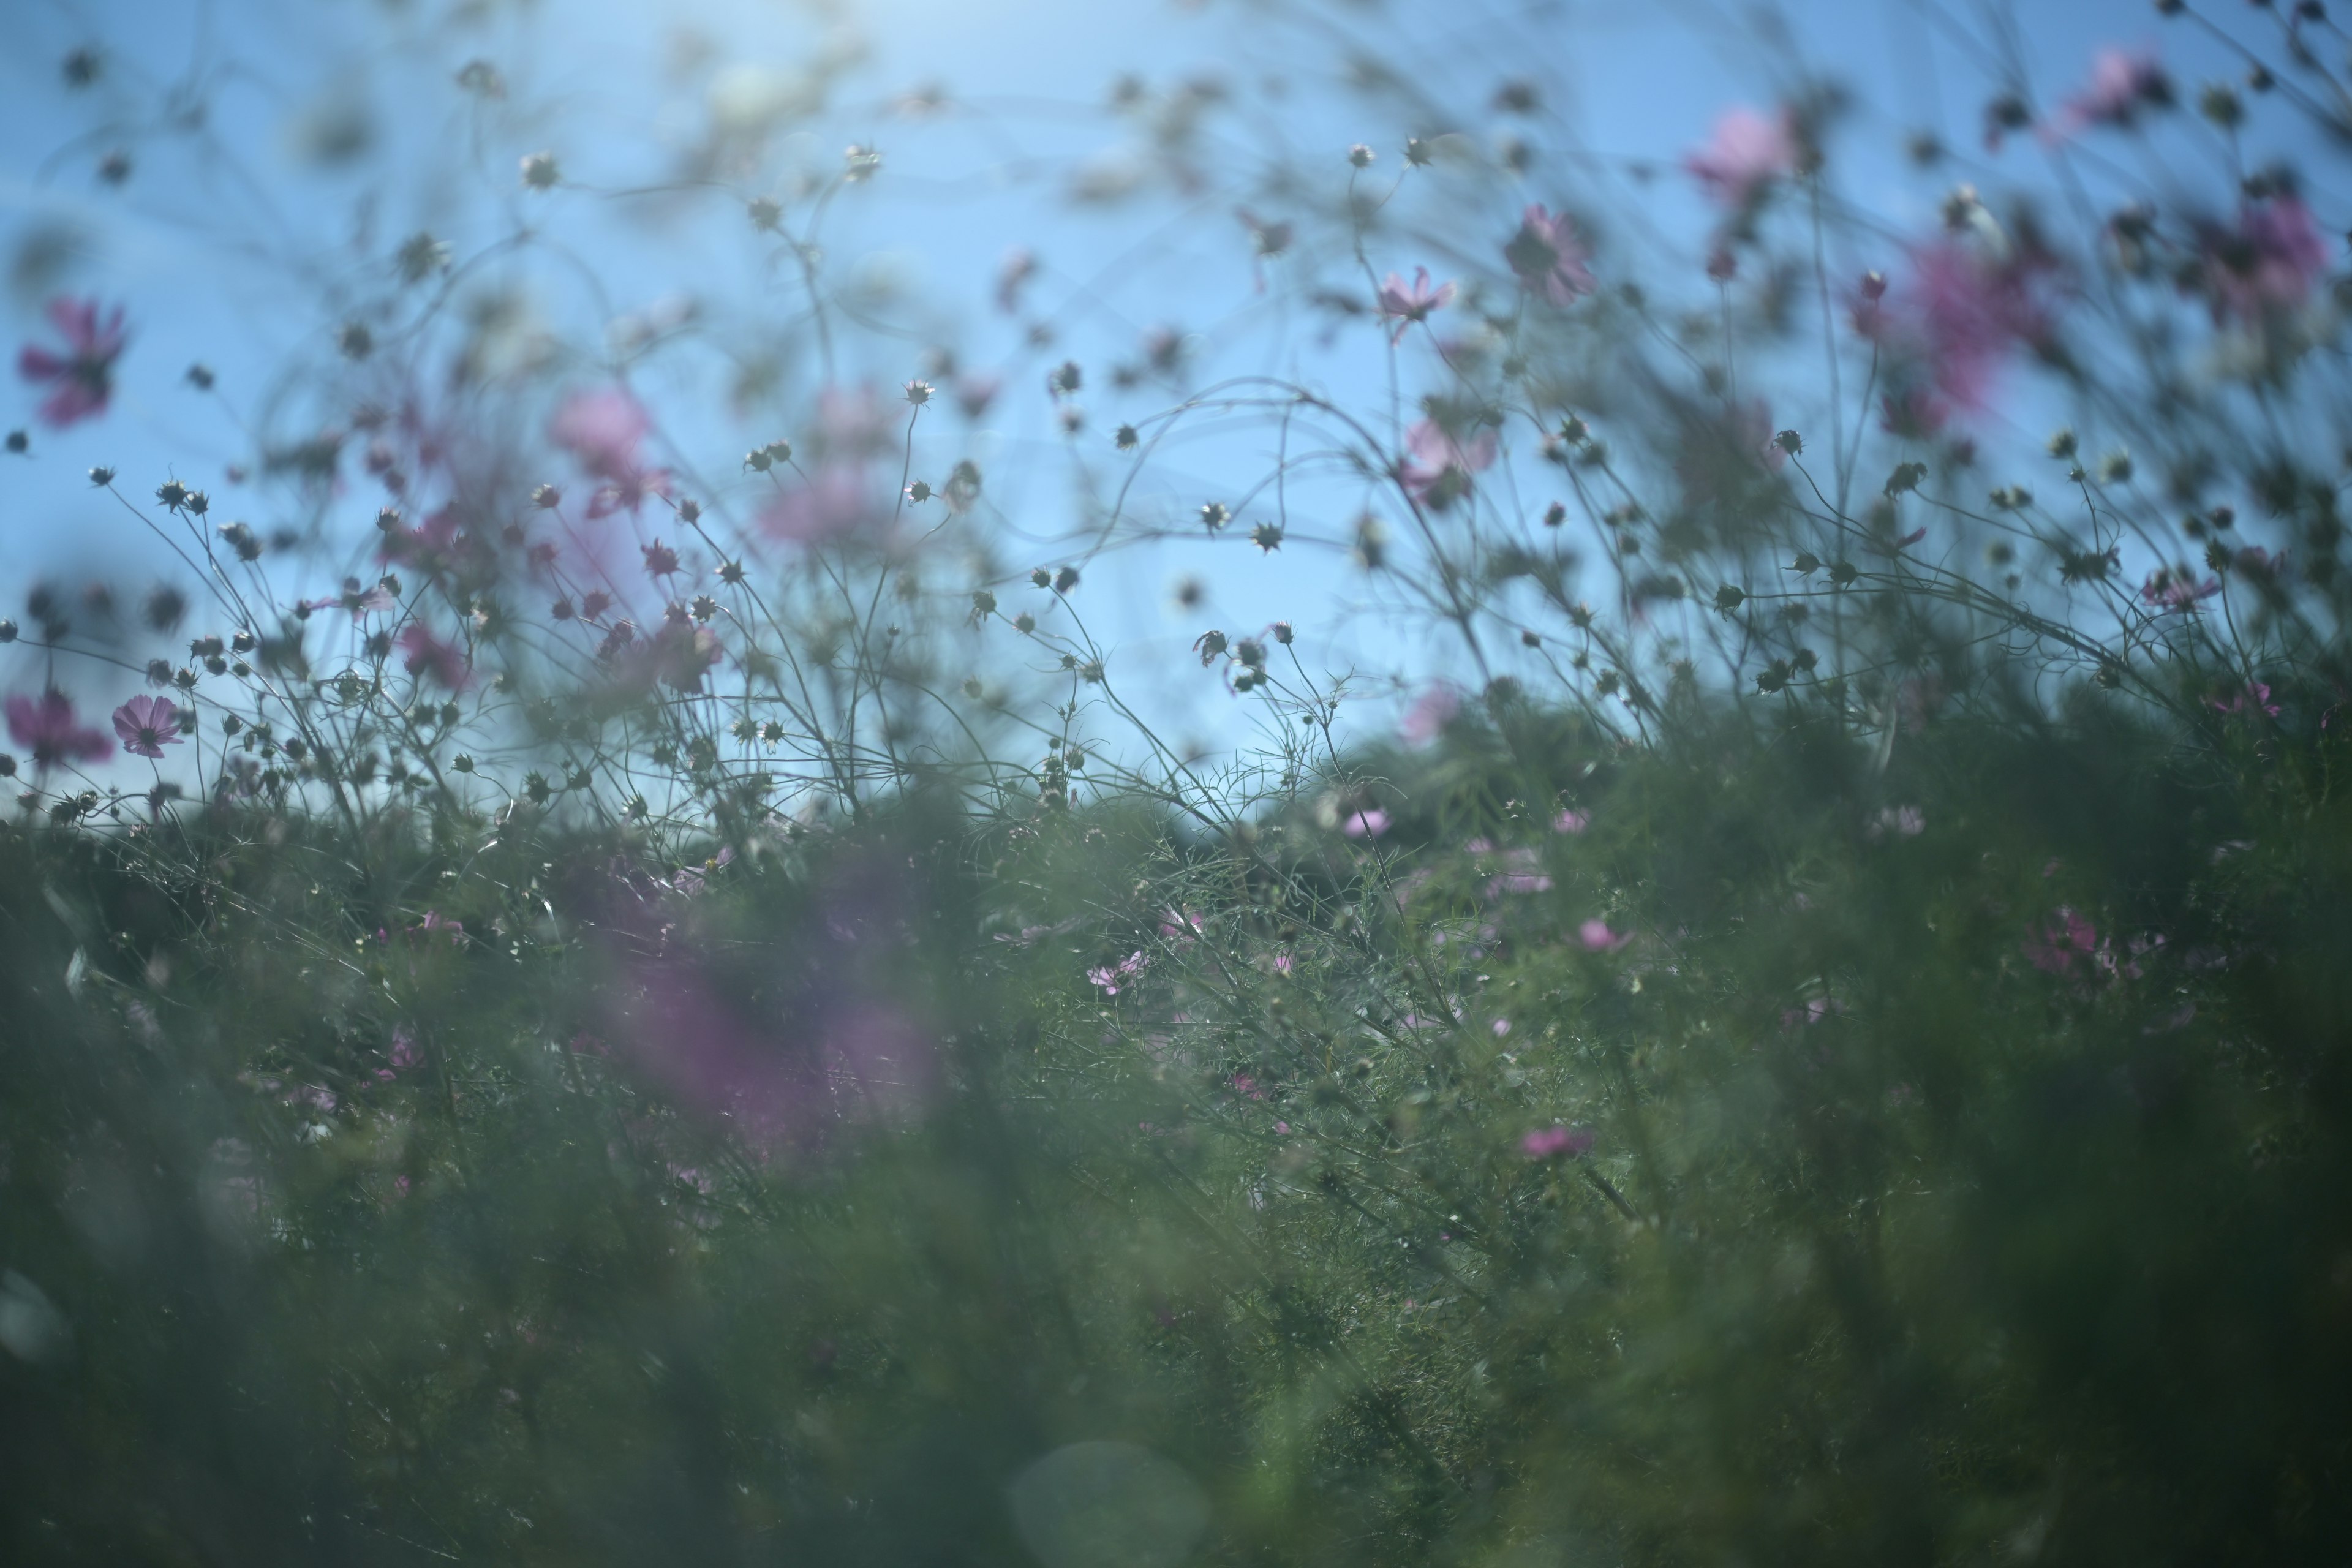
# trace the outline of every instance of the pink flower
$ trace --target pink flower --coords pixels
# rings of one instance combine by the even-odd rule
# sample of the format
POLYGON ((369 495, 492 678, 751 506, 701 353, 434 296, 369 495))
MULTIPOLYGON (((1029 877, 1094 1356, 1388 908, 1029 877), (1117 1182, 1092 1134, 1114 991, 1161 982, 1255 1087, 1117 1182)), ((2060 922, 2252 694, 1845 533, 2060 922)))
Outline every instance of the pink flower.
POLYGON ((37 764, 45 768, 62 761, 99 762, 111 753, 112 745, 100 731, 78 727, 70 699, 52 688, 37 700, 23 696, 10 697, 5 706, 11 740, 29 749, 37 764))
POLYGON ((1295 973, 1295 962, 1290 952, 1278 952, 1273 962, 1273 968, 1277 974, 1286 978, 1295 973))
POLYGON ((2282 709, 2272 700, 2272 689, 2268 684, 2258 681, 2248 681, 2241 693, 2232 694, 2226 700, 2214 699, 2212 705, 2217 710, 2226 714, 2234 714, 2252 708, 2270 717, 2278 717, 2282 709))
POLYGON ((1590 1151, 1596 1141, 1596 1134, 1590 1129, 1554 1125, 1532 1130, 1523 1136, 1519 1143, 1522 1153, 1530 1160, 1546 1160, 1564 1155, 1570 1158, 1580 1158, 1590 1151))
POLYGON ((1925 812, 1916 805, 1884 808, 1866 829, 1866 837, 1876 840, 1890 833, 1905 837, 1916 837, 1925 831, 1925 812))
POLYGON ((1189 910, 1181 912, 1171 910, 1164 912, 1159 924, 1159 933, 1164 941, 1190 942, 1201 931, 1202 923, 1202 916, 1189 910))
POLYGON ((1582 810, 1570 808, 1562 810, 1554 819, 1552 825, 1554 833, 1568 835, 1582 834, 1588 828, 1591 814, 1582 810))
POLYGON ((760 514, 760 524, 774 536, 806 543, 821 542, 847 534, 875 514, 863 468, 845 463, 830 463, 819 466, 807 483, 778 494, 760 514))
POLYGON ((2030 935, 2022 944, 2022 952, 2036 967, 2052 973, 2063 974, 2071 973, 2077 960, 2090 955, 2097 949, 2097 933, 2092 922, 2070 907, 2061 907, 2039 932, 2030 935))
POLYGON ((2051 330, 2038 285, 2042 267, 2022 258, 1990 260, 1948 240, 1915 251, 1913 285, 1857 312, 1857 327, 1893 359, 1888 373, 1896 386, 1885 402, 1888 427, 1922 435, 1940 430, 1955 411, 1977 412, 1985 407, 1996 373, 2016 345, 2042 342, 2051 330))
POLYGON ((1615 932, 1603 920, 1596 918, 1582 922, 1578 931, 1579 942, 1589 952, 1600 952, 1612 951, 1621 948, 1631 941, 1630 934, 1615 932))
POLYGON ((622 388, 613 387, 573 394, 559 407, 548 428, 551 440, 572 454, 590 474, 610 479, 635 470, 639 443, 651 428, 651 421, 636 400, 622 388))
POLYGON ((67 342, 64 355, 30 344, 19 351, 19 375, 27 382, 58 384, 39 405, 39 416, 52 427, 62 428, 105 412, 111 399, 113 367, 127 344, 122 309, 118 306, 102 320, 98 300, 50 300, 44 313, 67 342))
POLYGON ((1798 142, 1793 116, 1785 109, 1769 117, 1743 105, 1726 110, 1717 121, 1708 144, 1685 156, 1684 167, 1705 185, 1718 203, 1735 211, 1745 210, 1771 181, 1790 176, 1797 171, 1798 142))
POLYGON ((2142 601, 2162 612, 2194 612, 2199 602, 2221 593, 2221 583, 2210 576, 2199 584, 2191 574, 2161 568, 2148 578, 2140 590, 2142 601))
POLYGON ((1398 465, 1397 477, 1407 491, 1423 503, 1441 511, 1472 489, 1471 475, 1487 468, 1495 459, 1497 445, 1494 432, 1482 428, 1465 444, 1431 419, 1422 419, 1408 429, 1406 437, 1407 457, 1398 465))
POLYGON ((1569 216, 1552 216, 1543 205, 1535 203, 1524 210, 1522 226, 1504 247, 1504 258, 1525 286, 1542 293, 1556 305, 1565 306, 1592 290, 1598 286, 1587 264, 1590 255, 1569 216))
POLYGON ((1425 321, 1431 313, 1450 302, 1456 289, 1451 281, 1432 288, 1427 268, 1416 267, 1415 280, 1411 286, 1405 284, 1399 274, 1391 272, 1377 292, 1379 313, 1384 319, 1394 319, 1397 323, 1392 337, 1392 343, 1400 342, 1410 325, 1425 321))
POLYGON ((402 631, 396 642, 404 654, 404 665, 410 675, 421 680, 430 679, 452 691, 463 691, 472 684, 471 669, 463 650, 454 644, 441 640, 420 623, 413 623, 402 631))
POLYGON ((1150 960, 1139 950, 1115 966, 1100 966, 1087 971, 1087 979, 1108 996, 1117 995, 1124 984, 1148 967, 1150 960))
POLYGON ((1459 712, 1461 703, 1459 691, 1448 682, 1433 682, 1424 689, 1406 713, 1400 726, 1400 735, 1409 744, 1418 747, 1434 742, 1459 712))
POLYGON ((2326 266, 2326 246, 2308 208, 2295 196, 2284 195, 2242 207, 2233 227, 2209 226, 2202 237, 2203 282, 2216 321, 2253 321, 2305 304, 2326 266))
POLYGON ((1352 813, 1345 821, 1343 831, 1349 838, 1377 838, 1385 833, 1391 825, 1391 819, 1385 812, 1377 808, 1352 813))
POLYGON ((161 758, 163 745, 181 743, 180 716, 174 704, 167 699, 142 694, 131 699, 112 712, 113 729, 128 752, 150 758, 161 758))
POLYGON ((1507 1037, 1514 1026, 1508 1018, 1499 1017, 1492 1021, 1490 1029, 1495 1037, 1501 1038, 1507 1037))
POLYGON ((667 496, 671 479, 667 470, 643 466, 637 449, 652 425, 641 405, 625 390, 615 387, 572 395, 559 408, 550 424, 550 438, 571 453, 588 473, 604 481, 592 496, 588 514, 598 519, 624 510, 636 513, 648 495, 667 496))
POLYGON ((2094 59, 2090 79, 2083 89, 2069 100, 2053 124, 2044 130, 2044 140, 2055 141, 2095 124, 2128 127, 2142 108, 2168 106, 2172 100, 2172 82, 2152 52, 2129 52, 2109 47, 2099 51, 2094 59))
POLYGON ((391 1045, 390 1060, 394 1069, 404 1070, 421 1065, 422 1058, 413 1036, 404 1028, 394 1029, 391 1045))

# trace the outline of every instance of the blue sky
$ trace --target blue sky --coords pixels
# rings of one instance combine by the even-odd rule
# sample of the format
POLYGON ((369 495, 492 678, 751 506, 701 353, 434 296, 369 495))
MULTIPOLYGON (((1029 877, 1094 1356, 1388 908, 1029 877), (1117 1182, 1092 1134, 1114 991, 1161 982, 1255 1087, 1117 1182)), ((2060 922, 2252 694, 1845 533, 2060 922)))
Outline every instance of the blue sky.
MULTIPOLYGON (((80 480, 89 465, 112 464, 142 492, 167 469, 238 505, 225 468, 251 458, 250 431, 304 391, 282 368, 330 361, 322 301, 356 296, 398 236, 427 226, 464 247, 520 207, 510 178, 516 149, 558 149, 569 178, 606 191, 665 175, 729 106, 788 94, 813 60, 847 62, 814 129, 773 144, 774 163, 830 167, 850 140, 882 149, 882 174, 843 198, 824 234, 829 263, 897 284, 904 340, 869 343, 851 373, 887 384, 919 372, 925 342, 950 342, 970 363, 1031 363, 987 297, 1001 256, 1021 244, 1045 263, 1033 292, 1066 351, 1100 368, 1161 325, 1192 333, 1196 374, 1278 374, 1349 396, 1388 374, 1370 332, 1322 349, 1286 262, 1256 268, 1231 195, 1160 191, 1097 213, 1063 200, 1072 166, 1115 167, 1124 128, 1105 108, 1108 83, 1131 70, 1160 85, 1213 72, 1243 100, 1204 151, 1221 181, 1289 161, 1341 186, 1349 142, 1378 146, 1377 178, 1398 169, 1399 118, 1365 111, 1335 80, 1346 54, 1364 49, 1412 64, 1439 100, 1465 107, 1455 131, 1485 147, 1505 122, 1484 107, 1504 75, 1541 79, 1549 112, 1525 133, 1584 156, 1594 200, 1635 199, 1655 226, 1654 250, 1626 236, 1622 265, 1695 268, 1709 214, 1674 164, 1728 102, 1771 102, 1792 80, 1746 8, 1681 3, 1400 4, 1329 7, 1333 29, 1248 23, 1226 5, 878 0, 825 14, 770 0, 548 0, 538 6, 321 5, 313 0, 25 0, 0 79, 0 237, 21 264, 29 235, 71 233, 70 259, 50 276, 20 265, 4 323, 13 342, 37 335, 38 300, 62 289, 125 300, 137 334, 109 418, 36 439, 32 458, 13 460, 0 554, 2 615, 32 577, 117 575, 134 595, 153 552, 136 524, 80 480), (448 83, 453 61, 480 56, 509 75, 508 120, 484 146, 448 83), (177 79, 205 82, 203 136, 155 131, 177 79), (92 89, 67 92, 58 62, 94 42, 107 68, 92 89), (111 147, 131 149, 132 175, 118 189, 95 174, 111 147), (346 168, 320 160, 320 149, 364 133, 368 154, 346 168), (908 92, 933 87, 954 107, 910 119, 908 92), (219 374, 216 397, 187 388, 181 372, 201 360, 219 374), (110 113, 120 128, 77 140, 110 113)), ((1442 637, 1364 608, 1364 582, 1340 554, 1296 544, 1269 558, 1234 540, 1131 551, 1091 563, 1080 604, 1157 716, 1210 742, 1239 740, 1235 710, 1181 651, 1209 624, 1240 631, 1288 617, 1326 668, 1427 673, 1456 656, 1442 637), (1188 574, 1210 582, 1208 605, 1179 615, 1169 587, 1188 574)), ((1974 157, 1991 61, 1963 43, 1946 9, 1906 0, 1824 0, 1787 8, 1796 47, 1858 95, 1835 149, 1844 194, 1895 234, 1928 229, 1940 195, 1974 157), (1906 166, 1901 137, 1930 129, 1964 156, 1935 178, 1906 166)), ((565 192, 567 235, 589 248, 603 291, 551 292, 551 325, 592 343, 599 322, 684 293, 747 320, 777 288, 725 208, 654 221, 641 205, 565 192)), ((979 455, 1008 525, 999 565, 1052 564, 1072 515, 1069 471, 1046 396, 1026 371, 979 428, 925 446, 926 465, 979 455)), ((2063 95, 2101 45, 2157 46, 2183 83, 2237 71, 2222 46, 2130 0, 2028 8, 2033 83, 2045 102, 2063 95)), ((1264 423, 1172 453, 1155 475, 1168 504, 1237 492, 1272 457, 1264 423)), ((679 384, 710 459, 780 434, 768 417, 740 420, 679 384)), ((1118 473, 1108 433, 1154 401, 1104 396, 1097 369, 1081 447, 1100 474, 1118 473)), ((1988 446, 2037 441, 2047 422, 2025 397, 2009 428, 1987 431, 1988 446)), ((31 389, 0 390, 0 426, 31 422, 31 389)), ((1986 176, 2032 181, 2030 146, 1986 176)), ((1381 271, 1421 259, 1403 247, 1371 258, 1381 271)), ((33 672, 0 659, 0 684, 15 689, 33 672)))

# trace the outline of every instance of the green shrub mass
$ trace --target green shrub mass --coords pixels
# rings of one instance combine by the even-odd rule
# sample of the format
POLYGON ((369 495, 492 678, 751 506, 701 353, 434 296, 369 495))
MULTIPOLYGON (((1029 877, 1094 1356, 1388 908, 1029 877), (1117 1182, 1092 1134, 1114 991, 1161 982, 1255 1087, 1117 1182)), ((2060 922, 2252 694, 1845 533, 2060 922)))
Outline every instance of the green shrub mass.
POLYGON ((1930 718, 1885 750, 1804 717, 1759 725, 1687 701, 1655 745, 1600 744, 1581 722, 1510 701, 1455 720, 1433 750, 1363 758, 1392 820, 1353 840, 1304 805, 1218 837, 1122 806, 985 824, 912 797, 867 819, 657 880, 635 845, 517 825, 464 848, 218 813, 176 841, 17 831, 5 838, 3 1041, 8 1557, 31 1561, 1026 1562, 1007 1487, 1067 1444, 1132 1444, 1031 1545, 1056 1562, 2335 1561, 2346 1524, 2352 1264, 2345 992, 2352 887, 2339 731, 2315 708, 2159 723, 2091 687, 2058 722, 1930 718))

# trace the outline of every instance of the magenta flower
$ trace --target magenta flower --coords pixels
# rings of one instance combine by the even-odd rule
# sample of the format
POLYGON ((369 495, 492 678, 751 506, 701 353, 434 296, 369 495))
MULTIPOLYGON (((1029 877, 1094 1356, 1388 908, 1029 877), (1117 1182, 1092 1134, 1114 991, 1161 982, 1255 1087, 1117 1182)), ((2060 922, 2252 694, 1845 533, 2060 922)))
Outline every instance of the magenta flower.
POLYGON ((1615 932, 1603 920, 1596 918, 1582 922, 1579 929, 1578 941, 1587 951, 1597 952, 1610 952, 1622 947, 1632 940, 1630 934, 1615 932))
POLYGON ((1685 155, 1684 165, 1719 204, 1737 212, 1746 210, 1772 181, 1791 176, 1796 172, 1799 146, 1794 118, 1786 109, 1769 117, 1742 105, 1725 111, 1717 121, 1708 144, 1685 155))
POLYGON ((2200 602, 2221 592, 2219 580, 2209 576, 2200 583, 2191 574, 2166 568, 2153 573, 2139 590, 2142 601, 2160 612, 2193 612, 2200 602))
POLYGON ((410 675, 421 680, 429 679, 452 691, 462 691, 473 684, 469 663, 463 650, 454 644, 441 640, 421 624, 412 623, 400 633, 397 642, 404 656, 404 665, 410 675))
POLYGON ((1391 825, 1389 815, 1376 807, 1351 814, 1345 821, 1343 831, 1349 838, 1377 838, 1385 833, 1391 825))
POLYGON ((2017 344, 2042 342, 2051 327, 2037 283, 2042 268, 2023 258, 1990 259, 1948 240, 1915 251, 1913 286, 1871 302, 1857 317, 1857 326, 1893 360, 1887 371, 1897 390, 1889 394, 1886 405, 1889 427, 1928 435, 1942 427, 1955 411, 1977 412, 1984 409, 1997 372, 2017 344))
POLYGON ((1456 289, 1451 281, 1432 288, 1427 268, 1416 268, 1414 282, 1408 287, 1398 273, 1391 272, 1378 291, 1379 314, 1384 319, 1393 319, 1397 323, 1392 335, 1392 344, 1400 342, 1410 325, 1425 321, 1431 313, 1450 302, 1456 289))
POLYGON ((175 705, 167 699, 143 694, 132 697, 112 713, 112 725, 126 752, 155 760, 163 755, 162 746, 181 742, 180 716, 175 705))
POLYGON ((1525 287, 1541 292, 1556 305, 1565 306, 1595 289, 1597 283, 1587 264, 1590 254, 1568 215, 1554 216, 1540 204, 1531 204, 1524 210, 1522 226, 1504 247, 1504 257, 1525 287))
POLYGON ((1530 1130, 1519 1142, 1520 1150, 1528 1159, 1541 1161, 1558 1157, 1580 1158, 1591 1150, 1597 1136, 1591 1129, 1556 1125, 1530 1130))
POLYGON ((2110 47, 2100 50, 2095 58, 2090 78, 2084 89, 2070 99, 2044 134, 2045 140, 2055 141, 2095 124, 2127 128, 2142 109, 2168 107, 2172 101, 2171 80, 2152 53, 2129 51, 2110 47))
POLYGON ((617 386, 575 393, 563 401, 549 424, 550 439, 572 454, 591 475, 612 479, 636 468, 639 444, 651 428, 650 417, 630 394, 617 386))
POLYGON ((760 513, 761 526, 778 538, 816 544, 848 534, 876 515, 864 468, 845 462, 820 465, 807 483, 777 494, 760 513))
POLYGON ((1497 442, 1492 430, 1482 429, 1465 442, 1456 438, 1433 420, 1423 419, 1409 428, 1406 435, 1407 456, 1398 464, 1397 478, 1405 489, 1418 500, 1441 511, 1473 488, 1472 475, 1491 466, 1496 455, 1497 442))
POLYGON ((549 426, 550 439, 571 453, 588 473, 604 481, 591 498, 589 516, 598 519, 625 510, 636 514, 647 495, 668 496, 671 478, 667 469, 646 467, 639 458, 639 444, 651 428, 651 421, 632 395, 615 387, 573 394, 559 407, 549 426))
POLYGON ((1125 984, 1149 966, 1150 960, 1139 950, 1115 966, 1099 966, 1087 971, 1087 979, 1108 996, 1116 996, 1125 984))
POLYGON ((38 407, 39 416, 52 427, 62 428, 104 413, 111 398, 113 368, 127 344, 122 309, 118 306, 101 321, 100 302, 60 298, 50 300, 45 310, 48 320, 67 342, 64 355, 30 344, 19 351, 18 374, 27 382, 57 384, 38 407))
POLYGON ((2272 689, 2266 682, 2248 681, 2241 692, 2232 694, 2226 699, 2213 699, 2212 705, 2216 710, 2227 714, 2234 714, 2250 709, 2274 718, 2280 714, 2281 709, 2272 699, 2272 689))
POLYGON ((2078 959, 2088 958, 2098 947, 2097 932, 2092 922, 2070 907, 2061 907, 2038 932, 2030 935, 2022 944, 2023 954, 2037 967, 2050 973, 2063 974, 2071 973, 2078 959))
POLYGON ((5 705, 10 739, 30 751, 37 764, 44 768, 63 761, 97 762, 110 755, 113 746, 100 731, 79 727, 69 698, 52 688, 37 700, 23 696, 11 697, 5 705))
POLYGON ((2233 228, 2209 227, 2202 237, 2203 281, 2216 321, 2254 321, 2304 305, 2326 267, 2326 246, 2308 208, 2297 197, 2286 195, 2243 206, 2233 228))

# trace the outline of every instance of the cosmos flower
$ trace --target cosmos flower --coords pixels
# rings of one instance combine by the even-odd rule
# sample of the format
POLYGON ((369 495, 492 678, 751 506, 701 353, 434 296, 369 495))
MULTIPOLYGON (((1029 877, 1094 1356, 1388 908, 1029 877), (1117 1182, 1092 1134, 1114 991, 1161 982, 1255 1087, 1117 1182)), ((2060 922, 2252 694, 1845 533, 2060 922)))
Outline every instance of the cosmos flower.
POLYGON ((1743 105, 1726 110, 1717 121, 1709 142, 1685 156, 1684 166, 1719 204, 1736 212, 1745 210, 1771 182, 1791 176, 1797 168, 1798 141, 1793 117, 1785 109, 1770 117, 1743 105))
POLYGON ((1596 1134, 1590 1129, 1555 1125, 1531 1130, 1519 1140, 1520 1150, 1527 1158, 1540 1161, 1558 1157, 1580 1158, 1589 1152, 1596 1141, 1596 1134))
POLYGON ((2129 127, 2143 109, 2168 107, 2174 99, 2170 79, 2153 54, 2107 47, 2095 55, 2089 81, 2069 100, 2042 134, 2045 141, 2055 142, 2094 125, 2129 127))
POLYGON ((102 317, 97 300, 77 300, 58 297, 46 306, 47 319, 66 341, 67 352, 62 354, 31 344, 19 351, 18 374, 27 382, 56 384, 38 409, 40 418, 52 427, 62 428, 104 413, 110 403, 114 365, 127 344, 122 309, 119 306, 102 317))
POLYGON ((2326 266, 2327 247, 2307 206, 2294 195, 2284 195, 2245 205, 2231 227, 2209 226, 2202 237, 2202 281, 2216 321, 2252 322, 2305 304, 2326 266))
POLYGON ((1525 286, 1541 293, 1557 305, 1566 306, 1598 287, 1588 264, 1590 254, 1568 215, 1553 216, 1539 203, 1526 207, 1520 230, 1504 247, 1504 258, 1525 286))
POLYGON ((1891 360, 1887 374, 1895 385, 1885 405, 1889 426, 1928 435, 1939 429, 1957 413, 1984 410, 1998 372, 2017 346, 2046 341, 2052 329, 2040 284, 2043 268, 2018 256, 1994 258, 1947 239, 1915 251, 1910 285, 1871 300, 1866 310, 1857 313, 1857 325, 1891 360))
POLYGON ((1417 421, 1406 433, 1406 457, 1398 464, 1397 479, 1414 499, 1440 511, 1472 489, 1472 475, 1492 466, 1498 447, 1493 431, 1482 428, 1466 441, 1456 438, 1433 420, 1417 421))
POLYGON ((1433 312, 1449 303, 1456 292, 1451 281, 1433 287, 1426 268, 1416 268, 1414 282, 1408 286, 1398 273, 1391 272, 1378 291, 1377 302, 1381 317, 1397 321, 1392 336, 1392 344, 1400 342, 1411 325, 1426 321, 1433 312))
POLYGON ((402 631, 396 640, 404 654, 406 671, 420 680, 429 679, 452 691, 464 690, 473 683, 470 667, 464 651, 454 644, 441 640, 422 624, 413 623, 402 631))
POLYGON ((112 725, 126 752, 152 759, 163 756, 162 746, 181 743, 180 716, 175 705, 167 699, 143 694, 135 696, 115 710, 112 715, 112 725))
POLYGON ((5 711, 10 739, 30 751, 37 764, 45 768, 62 761, 97 762, 111 754, 112 744, 101 731, 79 726, 69 697, 51 688, 37 699, 19 695, 6 700, 5 711))

